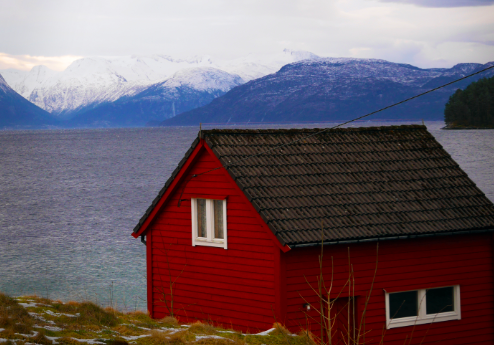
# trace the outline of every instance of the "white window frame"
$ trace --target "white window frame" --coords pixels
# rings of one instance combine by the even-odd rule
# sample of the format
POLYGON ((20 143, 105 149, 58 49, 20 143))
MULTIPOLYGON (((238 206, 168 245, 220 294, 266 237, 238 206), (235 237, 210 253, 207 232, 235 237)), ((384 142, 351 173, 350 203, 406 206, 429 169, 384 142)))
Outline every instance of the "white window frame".
POLYGON ((218 247, 222 248, 227 249, 227 210, 226 199, 218 199, 196 198, 191 198, 192 229, 192 246, 203 246, 218 247), (214 239, 214 220, 213 201, 215 200, 219 200, 223 201, 223 219, 224 239, 214 239), (207 237, 198 237, 197 210, 197 199, 202 199, 206 200, 206 223, 207 237))
MULTIPOLYGON (((450 312, 446 312, 434 314, 426 314, 426 289, 419 289, 404 291, 398 291, 392 293, 414 291, 418 291, 418 316, 390 319, 390 307, 389 296, 391 293, 385 292, 386 316, 386 321, 387 329, 409 326, 456 320, 461 320, 460 285, 453 286, 442 286, 445 287, 453 287, 454 301, 454 310, 450 312)), ((440 287, 429 288, 431 289, 440 288, 440 287)))

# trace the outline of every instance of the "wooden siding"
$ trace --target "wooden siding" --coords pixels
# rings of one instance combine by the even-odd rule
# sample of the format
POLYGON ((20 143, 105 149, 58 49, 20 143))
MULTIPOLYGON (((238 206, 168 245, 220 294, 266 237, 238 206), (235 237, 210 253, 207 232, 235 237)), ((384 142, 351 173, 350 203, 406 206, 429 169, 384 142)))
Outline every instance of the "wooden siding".
MULTIPOLYGON (((406 344, 494 344, 494 320, 493 251, 491 234, 462 236, 444 236, 432 238, 385 241, 379 243, 379 252, 376 258, 377 243, 328 246, 324 246, 324 263, 323 272, 326 286, 330 286, 333 273, 333 286, 331 298, 335 298, 341 291, 340 297, 349 298, 348 286, 343 288, 348 276, 350 259, 355 275, 355 292, 357 308, 357 317, 359 321, 364 307, 366 294, 370 291, 377 260, 377 273, 367 309, 365 322, 366 344, 380 344, 386 321, 385 312, 385 291, 394 292, 454 285, 460 285, 461 295, 461 320, 441 322, 432 324, 403 327, 384 330, 384 344, 404 344, 406 339, 412 337, 412 341, 406 344), (333 272, 331 268, 331 256, 333 260, 333 272)), ((320 253, 320 247, 294 249, 286 254, 286 278, 287 324, 294 332, 307 323, 301 310, 304 303, 302 296, 314 305, 318 305, 315 295, 305 278, 317 289, 317 277, 319 273, 318 257, 320 253)), ((309 327, 313 331, 319 334, 319 326, 312 320, 309 327)), ((312 310, 309 315, 319 320, 318 314, 312 310)))
POLYGON ((154 318, 161 318, 169 314, 163 302, 163 292, 167 293, 165 299, 170 302, 169 289, 169 278, 177 279, 174 288, 174 310, 181 321, 190 322, 196 320, 211 320, 216 324, 251 332, 270 328, 274 322, 273 311, 275 307, 275 257, 280 251, 266 231, 266 225, 260 222, 256 213, 250 210, 252 206, 247 204, 246 198, 223 169, 216 170, 190 179, 193 175, 216 168, 221 163, 203 146, 196 155, 190 156, 193 161, 150 225, 150 236, 148 235, 148 253, 151 266, 148 282, 150 298, 149 308, 154 318), (228 249, 199 246, 192 247, 191 197, 227 197, 227 221, 228 249), (181 194, 182 203, 178 208, 178 202, 181 194))

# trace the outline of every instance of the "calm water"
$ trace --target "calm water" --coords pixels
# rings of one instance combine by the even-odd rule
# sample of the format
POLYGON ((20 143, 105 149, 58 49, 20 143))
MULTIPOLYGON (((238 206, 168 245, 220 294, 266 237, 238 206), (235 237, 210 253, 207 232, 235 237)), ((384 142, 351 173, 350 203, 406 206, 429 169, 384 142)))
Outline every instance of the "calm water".
MULTIPOLYGON (((15 295, 35 293, 45 297, 60 299, 89 299, 108 306, 111 291, 120 309, 146 309, 145 246, 130 235, 133 228, 163 185, 197 134, 198 128, 141 128, 128 129, 25 131, 0 131, 0 291, 15 295)), ((426 123, 431 132, 492 201, 494 201, 494 130, 447 131, 440 130, 441 122, 426 123)), ((373 121, 370 125, 382 125, 373 121)))

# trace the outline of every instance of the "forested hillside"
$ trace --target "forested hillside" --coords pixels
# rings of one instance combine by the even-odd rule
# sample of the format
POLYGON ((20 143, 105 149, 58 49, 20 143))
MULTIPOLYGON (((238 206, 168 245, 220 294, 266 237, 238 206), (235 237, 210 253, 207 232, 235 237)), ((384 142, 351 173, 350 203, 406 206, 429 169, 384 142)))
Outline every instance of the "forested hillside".
POLYGON ((458 89, 449 99, 445 107, 444 115, 447 128, 494 128, 494 77, 489 78, 484 78, 472 83, 464 90, 458 89))

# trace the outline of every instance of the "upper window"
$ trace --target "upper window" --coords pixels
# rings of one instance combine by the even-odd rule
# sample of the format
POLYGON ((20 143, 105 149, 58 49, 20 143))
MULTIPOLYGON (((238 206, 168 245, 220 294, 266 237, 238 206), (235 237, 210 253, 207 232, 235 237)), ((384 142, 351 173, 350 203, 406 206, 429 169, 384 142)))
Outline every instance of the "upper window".
POLYGON ((424 289, 402 292, 390 293, 386 293, 386 311, 387 329, 391 328, 452 320, 457 320, 461 319, 460 302, 460 288, 457 284, 456 286, 445 287, 429 289, 424 289))
POLYGON ((192 240, 193 246, 200 245, 207 246, 222 247, 227 249, 226 200, 192 198, 191 207, 192 205, 192 240))

